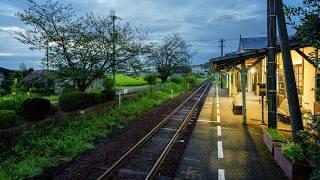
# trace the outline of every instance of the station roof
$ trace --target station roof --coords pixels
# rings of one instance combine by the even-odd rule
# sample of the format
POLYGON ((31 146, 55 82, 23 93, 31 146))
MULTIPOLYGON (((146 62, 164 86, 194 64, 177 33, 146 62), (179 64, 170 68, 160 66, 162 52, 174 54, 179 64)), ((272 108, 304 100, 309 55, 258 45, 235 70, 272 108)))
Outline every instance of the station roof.
POLYGON ((267 41, 268 41, 267 37, 254 37, 252 38, 240 38, 239 46, 238 51, 239 52, 244 52, 249 50, 253 50, 265 48, 267 47, 267 41))
MULTIPOLYGON (((244 60, 249 60, 255 58, 265 57, 267 54, 267 49, 265 46, 264 48, 248 50, 243 52, 239 52, 227 54, 226 56, 214 58, 210 59, 211 64, 222 65, 222 66, 230 63, 235 64, 239 64, 244 60)), ((295 42, 297 41, 292 41, 290 44, 291 49, 298 49, 304 46, 300 45, 302 44, 295 42)), ((276 49, 277 49, 277 52, 281 52, 281 49, 279 45, 278 45, 276 49)))

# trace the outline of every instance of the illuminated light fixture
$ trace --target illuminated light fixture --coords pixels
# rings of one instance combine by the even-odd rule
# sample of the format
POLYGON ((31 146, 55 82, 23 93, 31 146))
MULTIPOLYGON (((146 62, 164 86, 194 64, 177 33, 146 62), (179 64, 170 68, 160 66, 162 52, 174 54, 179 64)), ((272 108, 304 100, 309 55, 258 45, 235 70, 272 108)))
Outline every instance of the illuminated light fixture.
POLYGON ((255 73, 256 71, 256 70, 253 66, 250 70, 251 73, 255 73))

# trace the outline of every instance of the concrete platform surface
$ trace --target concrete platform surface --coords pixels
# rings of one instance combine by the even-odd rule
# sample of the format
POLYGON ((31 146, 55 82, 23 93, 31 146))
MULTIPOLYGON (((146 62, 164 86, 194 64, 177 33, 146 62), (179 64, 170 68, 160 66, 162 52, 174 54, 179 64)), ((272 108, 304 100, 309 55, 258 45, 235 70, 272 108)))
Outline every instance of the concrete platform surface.
POLYGON ((212 179, 220 179, 218 180, 229 179, 270 180, 278 180, 287 179, 280 168, 273 159, 272 155, 267 149, 262 140, 262 130, 258 121, 253 116, 259 116, 257 112, 248 110, 248 126, 241 125, 242 117, 233 115, 232 110, 232 102, 229 97, 222 97, 228 94, 215 86, 211 88, 192 135, 190 139, 186 150, 180 163, 179 169, 175 178, 176 180, 187 179, 199 179, 203 180, 212 179), (217 91, 219 91, 217 96, 217 91))

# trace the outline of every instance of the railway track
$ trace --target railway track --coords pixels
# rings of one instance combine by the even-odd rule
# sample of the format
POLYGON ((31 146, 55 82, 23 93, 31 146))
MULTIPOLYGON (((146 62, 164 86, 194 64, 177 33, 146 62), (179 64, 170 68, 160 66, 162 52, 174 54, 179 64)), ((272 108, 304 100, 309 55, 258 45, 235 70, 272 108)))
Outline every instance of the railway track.
POLYGON ((158 169, 165 158, 183 130, 186 126, 193 115, 198 106, 201 99, 208 90, 211 84, 211 80, 209 80, 204 83, 192 94, 165 118, 153 129, 145 136, 132 148, 102 174, 97 180, 112 179, 152 179, 156 177, 158 169))

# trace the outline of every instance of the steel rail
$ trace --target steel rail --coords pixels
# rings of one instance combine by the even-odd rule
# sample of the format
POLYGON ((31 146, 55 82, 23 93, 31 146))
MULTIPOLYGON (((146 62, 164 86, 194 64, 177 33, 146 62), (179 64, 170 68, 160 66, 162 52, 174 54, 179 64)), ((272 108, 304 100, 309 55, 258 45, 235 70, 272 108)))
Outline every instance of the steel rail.
POLYGON ((202 93, 197 101, 190 111, 187 116, 183 121, 183 123, 182 123, 177 131, 174 136, 168 144, 158 159, 145 179, 147 180, 151 179, 155 176, 157 171, 162 163, 163 162, 170 151, 172 147, 176 141, 180 134, 183 129, 188 121, 188 119, 192 116, 194 112, 196 107, 199 103, 204 94, 210 86, 211 83, 208 84, 208 85, 202 93))
MULTIPOLYGON (((195 91, 185 100, 176 108, 166 117, 154 128, 137 143, 136 143, 134 147, 133 147, 129 150, 118 160, 109 168, 101 175, 96 179, 98 180, 109 179, 114 173, 114 172, 118 170, 120 166, 122 166, 125 162, 125 160, 129 158, 131 154, 132 154, 138 149, 146 143, 162 126, 177 112, 199 91, 207 84, 211 84, 211 79, 210 79, 205 82, 195 91)), ((205 89, 204 92, 206 91, 205 89)))

